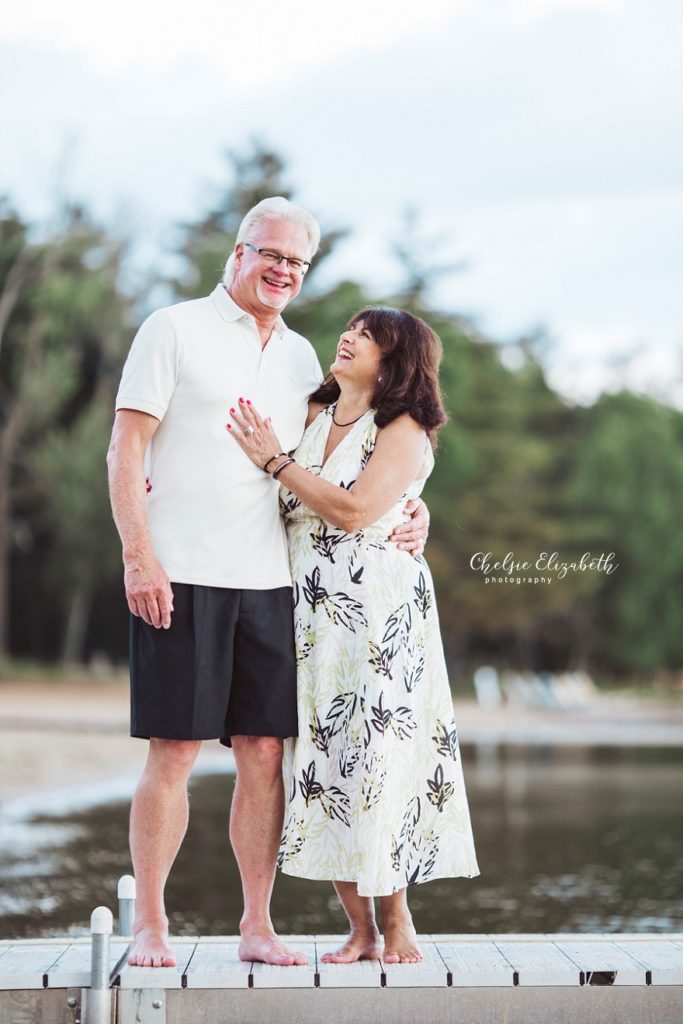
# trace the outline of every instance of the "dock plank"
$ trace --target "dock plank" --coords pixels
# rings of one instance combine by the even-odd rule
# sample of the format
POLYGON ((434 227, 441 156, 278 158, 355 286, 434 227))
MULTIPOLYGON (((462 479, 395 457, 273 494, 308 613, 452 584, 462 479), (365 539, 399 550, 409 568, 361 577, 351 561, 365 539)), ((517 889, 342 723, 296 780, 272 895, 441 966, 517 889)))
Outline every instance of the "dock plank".
POLYGON ((332 952, 343 944, 347 936, 325 936, 316 938, 316 951, 318 968, 319 984, 321 988, 381 988, 383 974, 381 960, 365 960, 350 964, 331 964, 322 962, 322 955, 327 952, 332 952))
POLYGON ((683 948, 678 943, 659 939, 654 940, 641 937, 640 940, 616 943, 630 955, 638 960, 646 970, 651 971, 651 985, 683 985, 683 948))
POLYGON ((197 944, 196 940, 187 940, 172 938, 171 943, 177 962, 175 967, 165 967, 155 968, 124 965, 119 976, 119 985, 121 989, 180 989, 182 985, 182 979, 191 960, 197 944))
POLYGON ((489 987, 510 986, 514 984, 514 969, 493 941, 488 940, 482 941, 442 941, 437 939, 436 943, 450 973, 452 987, 489 987))
MULTIPOLYGON (((546 938, 551 941, 580 940, 588 940, 598 942, 611 942, 617 939, 621 942, 640 941, 645 940, 675 942, 683 940, 683 936, 678 933, 646 933, 642 932, 632 933, 570 933, 544 933, 546 938)), ((500 938, 508 938, 501 934, 500 938)))
MULTIPOLYGON (((124 964, 120 969, 118 1005, 135 1018, 136 1007, 171 1006, 193 1007, 191 1000, 219 999, 221 991, 247 1014, 252 1005, 302 1007, 302 1024, 337 1000, 351 1021, 357 999, 376 1007, 375 1019, 396 1021, 431 990, 433 1000, 454 999, 461 1008, 474 997, 491 1007, 526 1006, 510 990, 514 984, 528 990, 541 986, 545 990, 538 995, 551 1014, 571 1004, 582 1021, 588 1006, 597 1019, 607 1006, 634 1005, 610 1001, 603 988, 614 987, 613 998, 637 1000, 641 991, 650 1016, 638 1016, 638 1024, 654 1018, 661 1024, 681 1024, 683 1016, 667 1016, 669 1003, 679 1001, 683 992, 683 941, 681 936, 649 933, 603 934, 474 935, 466 934, 418 936, 425 960, 416 965, 390 965, 378 960, 349 965, 322 964, 322 954, 340 947, 346 935, 282 936, 287 945, 308 955, 307 966, 286 968, 241 962, 237 956, 239 936, 184 937, 171 939, 178 963, 175 968, 131 968, 124 964), (196 995, 182 993, 183 988, 196 989, 196 995), (249 988, 264 990, 257 998, 249 988)), ((7 1019, 5 1005, 15 996, 30 1001, 59 998, 57 989, 75 992, 88 987, 90 976, 90 937, 7 941, 0 942, 0 1020, 7 1019)), ((125 954, 128 941, 119 936, 111 937, 110 966, 116 968, 125 954)), ((442 1007, 448 1018, 450 1002, 442 1007)))
POLYGON ((68 948, 69 942, 63 940, 61 945, 49 944, 38 944, 32 945, 14 944, 5 951, 0 962, 0 990, 41 989, 45 987, 44 978, 53 964, 68 948))
POLYGON ((252 984, 254 988, 310 988, 315 986, 317 968, 316 963, 316 944, 312 938, 308 941, 302 941, 300 937, 285 937, 286 944, 304 954, 309 962, 305 965, 284 967, 256 962, 252 963, 252 984))
POLYGON ((382 969, 385 975, 385 985, 390 988, 401 987, 415 988, 426 987, 446 987, 448 983, 448 969, 435 943, 419 939, 419 947, 423 955, 423 960, 413 964, 397 964, 387 963, 382 959, 382 969))
POLYGON ((602 983, 637 985, 646 983, 645 968, 632 956, 613 942, 596 942, 589 938, 582 940, 565 940, 555 941, 554 945, 570 958, 584 975, 584 984, 597 983, 603 974, 614 975, 612 983, 603 978, 602 983))
POLYGON ((185 970, 185 983, 187 988, 200 989, 227 988, 225 989, 248 988, 251 969, 251 963, 241 961, 238 956, 239 940, 235 938, 231 941, 227 940, 220 942, 205 943, 201 942, 197 944, 194 953, 185 970))
MULTIPOLYGON (((52 964, 47 972, 47 988, 80 988, 89 987, 91 971, 91 941, 76 943, 71 944, 56 961, 52 964)), ((118 939, 110 943, 110 952, 109 969, 111 973, 129 946, 127 941, 118 939)))
POLYGON ((506 938, 501 941, 499 937, 495 944, 517 974, 519 986, 566 986, 579 985, 580 981, 579 975, 580 969, 570 958, 546 938, 544 942, 538 941, 525 941, 520 936, 512 940, 506 938))

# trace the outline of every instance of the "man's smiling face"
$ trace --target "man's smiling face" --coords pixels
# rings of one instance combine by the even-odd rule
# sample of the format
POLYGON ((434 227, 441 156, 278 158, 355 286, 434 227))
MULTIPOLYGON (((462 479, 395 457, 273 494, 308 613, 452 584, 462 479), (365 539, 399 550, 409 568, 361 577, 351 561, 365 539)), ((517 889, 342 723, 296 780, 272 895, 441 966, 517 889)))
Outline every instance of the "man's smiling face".
MULTIPOLYGON (((267 264, 258 253, 241 243, 236 246, 234 278, 229 288, 231 296, 240 307, 256 317, 282 311, 289 301, 297 296, 301 288, 303 277, 289 269, 285 261, 271 265, 267 264)), ((309 243, 307 234, 302 226, 275 217, 258 221, 247 241, 257 249, 270 249, 284 256, 305 260, 309 258, 309 243)))

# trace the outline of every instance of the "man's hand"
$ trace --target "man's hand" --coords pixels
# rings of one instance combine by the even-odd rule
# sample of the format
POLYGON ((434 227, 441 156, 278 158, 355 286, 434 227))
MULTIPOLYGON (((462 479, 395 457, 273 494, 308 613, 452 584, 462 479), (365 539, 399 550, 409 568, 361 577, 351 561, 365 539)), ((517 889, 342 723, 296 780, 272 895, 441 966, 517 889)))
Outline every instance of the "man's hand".
POLYGON ((412 517, 406 522, 398 525, 388 540, 397 544, 397 548, 408 551, 414 556, 421 554, 424 549, 428 535, 430 518, 426 504, 420 498, 412 499, 406 503, 405 510, 412 517))
POLYGON ((169 579, 154 554, 142 558, 125 560, 124 581, 127 601, 130 611, 135 615, 140 617, 149 625, 166 629, 170 627, 173 608, 173 593, 169 579))

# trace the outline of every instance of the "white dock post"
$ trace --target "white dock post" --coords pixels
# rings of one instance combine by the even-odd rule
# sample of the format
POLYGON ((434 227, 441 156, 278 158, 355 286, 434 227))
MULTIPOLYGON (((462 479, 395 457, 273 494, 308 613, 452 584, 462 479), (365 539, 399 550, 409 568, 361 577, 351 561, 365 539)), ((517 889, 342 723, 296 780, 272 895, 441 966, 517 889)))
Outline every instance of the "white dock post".
POLYGON ((110 940, 113 928, 113 915, 107 907, 101 906, 93 911, 91 917, 91 969, 90 988, 87 992, 86 1003, 85 1024, 109 1024, 110 1018, 111 995, 109 985, 110 940))
POLYGON ((119 879, 117 892, 118 898, 118 934, 125 936, 132 936, 135 911, 136 889, 135 878, 131 875, 124 875, 119 879))

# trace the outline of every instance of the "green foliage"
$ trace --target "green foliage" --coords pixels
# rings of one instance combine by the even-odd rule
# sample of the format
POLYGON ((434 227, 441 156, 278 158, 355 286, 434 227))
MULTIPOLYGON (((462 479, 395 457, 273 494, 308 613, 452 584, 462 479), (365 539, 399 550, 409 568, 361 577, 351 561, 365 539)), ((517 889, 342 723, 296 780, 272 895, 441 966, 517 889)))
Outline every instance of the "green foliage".
POLYGON ((651 399, 625 391, 603 396, 586 413, 581 442, 566 492, 567 513, 586 523, 586 541, 596 550, 614 551, 619 566, 595 595, 587 650, 592 659, 622 672, 680 668, 683 661, 683 634, 680 627, 680 598, 683 591, 683 536, 680 529, 680 510, 683 505, 683 414, 651 399))
MULTIPOLYGON (((0 632, 6 636, 8 604, 6 598, 11 587, 18 600, 12 604, 14 626, 38 631, 43 614, 48 621, 55 612, 46 601, 29 604, 30 622, 16 612, 25 577, 29 594, 59 583, 59 605, 66 616, 74 594, 91 594, 113 569, 117 548, 114 533, 103 528, 110 519, 104 473, 104 455, 111 425, 113 393, 129 338, 126 322, 131 303, 120 291, 118 281, 124 247, 89 220, 82 208, 69 207, 61 211, 59 221, 42 241, 32 242, 28 226, 5 204, 0 222, 0 306, 5 312, 0 339, 0 385, 3 397, 0 428, 3 459, 0 475, 0 632)), ((80 615, 87 626, 88 607, 80 615)))
POLYGON ((103 575, 111 575, 119 571, 121 561, 118 543, 111 519, 108 493, 104 476, 105 459, 111 431, 112 414, 109 394, 106 401, 92 402, 70 429, 56 430, 45 436, 29 455, 28 464, 44 498, 44 525, 51 528, 55 540, 48 569, 52 579, 68 590, 84 580, 90 582, 103 575))

